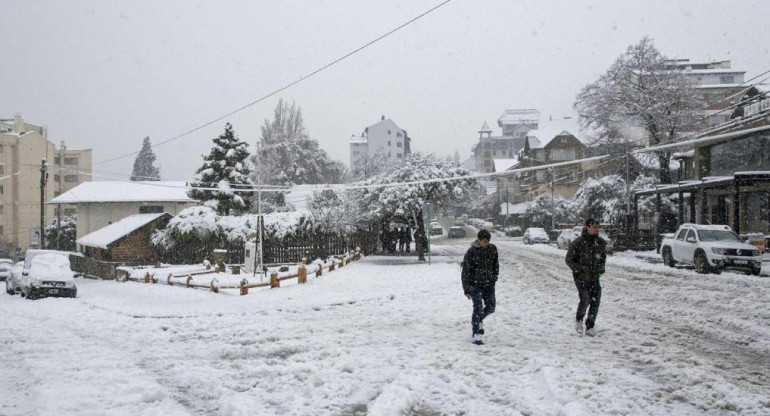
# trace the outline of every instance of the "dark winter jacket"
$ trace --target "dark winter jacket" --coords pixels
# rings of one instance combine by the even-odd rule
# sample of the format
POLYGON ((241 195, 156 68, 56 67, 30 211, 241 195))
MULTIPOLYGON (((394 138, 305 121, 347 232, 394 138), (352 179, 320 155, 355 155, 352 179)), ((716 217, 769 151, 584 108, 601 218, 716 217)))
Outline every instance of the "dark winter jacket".
POLYGON ((494 283, 498 280, 499 270, 498 253, 495 245, 491 244, 486 248, 482 248, 477 239, 467 251, 464 257, 462 265, 462 284, 464 293, 468 295, 470 286, 486 286, 494 283))
POLYGON ((588 279, 596 279, 605 272, 606 252, 606 241, 597 235, 590 235, 585 228, 581 235, 570 244, 567 252, 565 261, 572 271, 575 278, 588 279))

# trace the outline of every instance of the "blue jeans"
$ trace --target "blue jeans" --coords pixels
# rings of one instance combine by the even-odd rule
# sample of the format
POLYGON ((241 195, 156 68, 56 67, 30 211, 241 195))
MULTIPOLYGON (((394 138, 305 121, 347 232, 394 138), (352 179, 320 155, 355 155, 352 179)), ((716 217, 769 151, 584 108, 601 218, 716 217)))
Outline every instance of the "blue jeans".
POLYGON ((479 326, 483 319, 494 312, 496 303, 495 294, 495 284, 491 284, 486 286, 469 286, 469 292, 473 302, 472 327, 473 335, 478 334, 480 329, 479 326))

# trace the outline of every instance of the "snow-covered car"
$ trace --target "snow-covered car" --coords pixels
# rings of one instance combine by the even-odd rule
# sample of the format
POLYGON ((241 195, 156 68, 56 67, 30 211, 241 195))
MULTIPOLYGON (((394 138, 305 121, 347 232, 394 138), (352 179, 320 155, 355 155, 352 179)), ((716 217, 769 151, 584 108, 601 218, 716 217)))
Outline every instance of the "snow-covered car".
POLYGON ((6 292, 10 295, 14 295, 21 292, 21 281, 22 273, 24 262, 22 261, 16 263, 13 267, 9 276, 6 280, 6 292))
POLYGON ((537 228, 531 227, 524 232, 523 239, 523 244, 535 244, 539 243, 544 244, 549 244, 549 238, 546 232, 543 228, 537 228))
POLYGON ((562 231, 557 238, 557 247, 561 249, 567 249, 572 241, 578 238, 582 233, 583 226, 575 226, 575 227, 562 230, 562 231))
POLYGON ((435 235, 443 235, 443 228, 438 223, 434 222, 430 224, 430 230, 429 228, 430 235, 434 236, 435 235))
POLYGON ((11 271, 13 267, 13 261, 9 259, 0 259, 0 280, 5 281, 9 278, 11 271))
POLYGON ((746 243, 727 225, 711 225, 691 224, 687 223, 682 225, 673 236, 666 236, 661 243, 661 254, 665 264, 673 268, 678 263, 694 265, 697 272, 702 273, 718 273, 727 268, 748 270, 755 275, 759 275, 761 271, 762 258, 760 251, 755 247, 746 243))
POLYGON ((21 295, 29 299, 34 299, 51 296, 60 297, 76 297, 77 293, 77 288, 74 279, 74 274, 71 268, 68 256, 53 252, 48 253, 44 252, 36 255, 31 259, 26 259, 22 270, 21 287, 21 295))
POLYGON ((454 226, 449 228, 448 234, 448 238, 462 238, 466 237, 466 233, 464 229, 464 228, 458 226, 454 226))
POLYGON ((522 236, 522 232, 521 227, 517 226, 510 226, 505 228, 505 232, 506 236, 513 237, 515 237, 522 236))

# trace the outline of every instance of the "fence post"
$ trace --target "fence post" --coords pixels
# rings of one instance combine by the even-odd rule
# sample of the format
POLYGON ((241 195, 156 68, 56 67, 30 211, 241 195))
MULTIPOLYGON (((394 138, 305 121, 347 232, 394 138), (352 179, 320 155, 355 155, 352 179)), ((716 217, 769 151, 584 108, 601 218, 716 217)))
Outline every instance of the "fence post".
POLYGON ((345 264, 344 257, 343 255, 340 259, 340 261, 339 268, 345 267, 344 266, 345 264))
POLYGON ((305 284, 307 281, 307 270, 304 264, 303 264, 299 266, 298 273, 298 283, 301 284, 305 284))
POLYGON ((317 263, 315 264, 319 267, 318 268, 316 272, 316 277, 318 277, 322 276, 323 272, 323 264, 321 263, 317 263))
POLYGON ((167 277, 167 283, 168 285, 172 285, 173 287, 173 284, 171 280, 173 276, 172 272, 171 274, 170 272, 167 277))
POLYGON ((149 272, 146 272, 145 276, 144 277, 144 283, 150 283, 151 279, 151 276, 149 272))
POLYGON ((216 293, 220 292, 218 288, 214 283, 216 279, 212 279, 210 283, 210 291, 216 293))
POLYGON ((158 280, 155 276, 154 274, 152 275, 151 276, 151 281, 153 284, 157 284, 158 280))
POLYGON ((278 279, 278 273, 274 271, 273 271, 270 276, 270 287, 273 288, 279 288, 280 286, 280 282, 278 279))
POLYGON ((248 293, 248 288, 249 290, 247 283, 248 283, 246 279, 245 278, 240 281, 240 294, 243 295, 247 295, 248 293))
POLYGON ((188 275, 187 279, 186 280, 186 287, 190 288, 192 287, 191 283, 192 279, 193 279, 191 275, 188 275))
POLYGON ((333 257, 331 257, 331 263, 329 267, 329 270, 330 272, 335 270, 335 258, 333 257))

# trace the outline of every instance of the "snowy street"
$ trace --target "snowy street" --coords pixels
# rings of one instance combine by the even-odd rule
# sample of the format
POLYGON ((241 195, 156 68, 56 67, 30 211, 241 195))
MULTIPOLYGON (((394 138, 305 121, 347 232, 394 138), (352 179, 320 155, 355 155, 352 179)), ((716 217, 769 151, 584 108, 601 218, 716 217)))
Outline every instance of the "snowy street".
POLYGON ((472 345, 470 325, 471 303, 462 294, 459 262, 471 239, 450 240, 435 238, 432 265, 416 264, 415 258, 369 257, 321 277, 309 277, 307 286, 292 285, 238 296, 234 290, 218 293, 168 286, 78 279, 78 298, 29 301, 18 296, 1 296, 3 369, 0 375, 0 415, 467 415, 611 415, 726 414, 757 415, 770 413, 770 312, 767 307, 770 278, 730 272, 711 276, 646 262, 628 252, 609 256, 597 326, 599 337, 578 336, 572 327, 578 294, 563 258, 565 252, 552 246, 524 246, 519 239, 494 238, 501 260, 496 312, 485 321, 485 346, 472 345))

